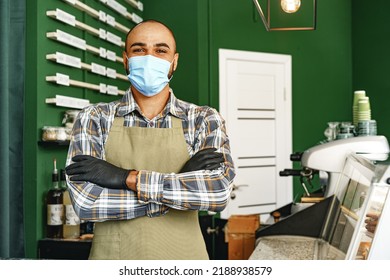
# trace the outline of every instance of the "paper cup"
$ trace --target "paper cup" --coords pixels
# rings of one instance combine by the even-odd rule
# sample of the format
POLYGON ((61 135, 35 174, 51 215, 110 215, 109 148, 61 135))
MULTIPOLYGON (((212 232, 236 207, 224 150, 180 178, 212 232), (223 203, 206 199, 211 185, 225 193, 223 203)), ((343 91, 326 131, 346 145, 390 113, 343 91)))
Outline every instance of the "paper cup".
POLYGON ((359 114, 360 113, 365 111, 369 111, 370 109, 370 103, 368 101, 364 100, 359 100, 358 105, 359 114))
POLYGON ((358 105, 359 98, 360 100, 362 97, 366 97, 366 92, 363 90, 358 90, 354 92, 353 105, 356 106, 358 105))

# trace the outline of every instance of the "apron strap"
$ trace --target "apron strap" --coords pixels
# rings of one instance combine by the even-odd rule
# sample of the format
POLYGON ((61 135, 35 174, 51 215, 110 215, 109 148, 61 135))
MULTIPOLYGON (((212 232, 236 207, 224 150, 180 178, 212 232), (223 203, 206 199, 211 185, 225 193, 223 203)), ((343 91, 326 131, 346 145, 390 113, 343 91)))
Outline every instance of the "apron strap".
POLYGON ((124 117, 114 117, 114 122, 113 120, 112 128, 116 127, 117 128, 123 127, 124 125, 124 117))
POLYGON ((172 128, 182 128, 182 121, 181 119, 171 115, 172 128))

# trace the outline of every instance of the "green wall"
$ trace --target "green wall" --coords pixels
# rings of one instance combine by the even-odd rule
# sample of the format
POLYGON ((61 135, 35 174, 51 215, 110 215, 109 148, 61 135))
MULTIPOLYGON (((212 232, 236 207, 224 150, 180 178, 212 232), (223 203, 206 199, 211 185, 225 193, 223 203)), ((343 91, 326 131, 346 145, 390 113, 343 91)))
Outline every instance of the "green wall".
POLYGON ((208 80, 207 57, 208 46, 201 40, 201 36, 207 36, 206 32, 198 27, 199 15, 207 21, 207 8, 204 12, 200 10, 206 1, 190 1, 186 0, 182 1, 175 0, 171 1, 167 0, 157 1, 143 1, 145 9, 144 14, 144 19, 153 19, 161 21, 171 28, 175 36, 177 44, 177 51, 179 54, 179 62, 178 67, 170 83, 176 96, 182 99, 190 102, 208 104, 208 92, 206 80, 208 80))
MULTIPOLYGON (((313 31, 281 31, 267 32, 260 19, 251 0, 240 1, 232 0, 163 0, 157 1, 145 0, 145 17, 158 19, 168 24, 175 32, 180 54, 179 67, 172 83, 175 92, 181 98, 196 102, 192 95, 199 97, 199 103, 211 105, 218 108, 218 48, 254 51, 271 53, 288 54, 292 56, 293 145, 293 151, 303 151, 324 139, 323 133, 329 121, 347 121, 352 119, 352 40, 352 27, 351 0, 342 1, 336 0, 318 1, 317 29, 313 31)), ((296 181, 294 185, 296 196, 303 192, 296 181)))
POLYGON ((390 69, 390 58, 389 54, 390 46, 390 22, 388 18, 388 11, 390 8, 390 1, 382 0, 375 1, 375 5, 369 5, 365 0, 354 0, 352 5, 353 19, 353 30, 352 34, 353 50, 353 85, 354 89, 364 89, 370 98, 372 118, 377 121, 378 130, 378 134, 384 135, 390 140, 390 119, 388 115, 390 100, 390 81, 389 77, 390 69))
MULTIPOLYGON (((336 0, 318 1, 317 31, 295 31, 267 32, 255 10, 251 0, 143 0, 145 10, 141 17, 161 20, 171 27, 176 36, 180 58, 178 68, 171 83, 175 93, 179 98, 200 104, 208 104, 218 108, 218 48, 286 54, 292 55, 293 89, 293 151, 305 150, 324 138, 323 133, 328 121, 346 121, 352 119, 352 98, 354 89, 365 89, 371 100, 373 118, 378 121, 378 132, 390 138, 390 123, 385 113, 390 96, 387 92, 390 86, 390 81, 387 77, 390 57, 386 55, 390 46, 388 32, 390 23, 386 20, 386 9, 390 4, 383 0, 374 6, 362 0, 336 0)), ((25 169, 25 212, 27 257, 36 257, 36 241, 44 236, 44 219, 43 196, 50 184, 53 157, 57 158, 59 169, 65 164, 67 147, 43 148, 36 144, 41 136, 41 128, 45 125, 61 125, 62 114, 67 108, 58 108, 44 103, 45 98, 60 94, 89 99, 93 102, 110 101, 117 98, 82 89, 61 87, 45 82, 45 76, 60 72, 70 75, 74 78, 94 83, 105 82, 106 79, 80 70, 54 64, 45 59, 45 55, 59 49, 66 53, 81 57, 83 61, 102 63, 98 57, 67 46, 61 46, 45 37, 46 32, 60 29, 86 39, 89 44, 114 49, 119 55, 121 50, 80 31, 45 16, 46 10, 58 8, 71 12, 78 18, 96 27, 104 27, 98 21, 74 9, 63 1, 49 0, 45 1, 27 1, 26 87, 24 163, 25 169)), ((101 7, 99 1, 82 1, 91 6, 101 7)), ((120 65, 107 63, 109 67, 116 68, 119 73, 122 69, 120 65)), ((301 193, 300 186, 295 182, 295 194, 301 193)), ((128 85, 118 80, 118 87, 123 88, 128 85)), ((127 27, 132 27, 133 23, 123 22, 127 27)), ((107 30, 118 32, 104 25, 107 30)))
MULTIPOLYGON (((69 75, 71 79, 96 84, 103 83, 116 86, 121 90, 126 90, 129 85, 128 81, 107 78, 87 71, 58 64, 47 60, 45 54, 51 54, 57 51, 80 58, 82 62, 89 64, 93 62, 115 69, 118 73, 125 74, 122 63, 110 61, 90 53, 47 38, 45 32, 53 32, 58 29, 85 40, 87 44, 97 48, 102 47, 115 52, 117 56, 122 56, 122 48, 106 41, 101 40, 86 32, 46 16, 46 11, 58 8, 75 16, 77 20, 85 23, 95 28, 103 28, 108 31, 124 38, 126 34, 104 23, 77 9, 64 1, 54 0, 46 0, 44 1, 26 1, 27 8, 26 55, 25 125, 24 148, 24 196, 25 218, 26 248, 26 256, 34 258, 37 252, 37 241, 45 236, 45 230, 46 216, 44 202, 44 195, 51 185, 51 173, 53 169, 53 159, 56 158, 58 169, 64 168, 68 146, 48 147, 43 147, 37 144, 41 137, 41 130, 43 126, 62 126, 63 114, 68 108, 46 104, 44 99, 55 97, 56 94, 79 98, 89 99, 91 103, 106 102, 121 98, 121 96, 111 96, 87 89, 62 86, 46 82, 45 76, 53 76, 57 72, 69 75)), ((97 1, 82 1, 94 9, 103 11, 115 17, 116 21, 130 29, 135 24, 97 1)), ((133 9, 122 0, 121 5, 126 5, 129 12, 134 12, 142 17, 142 12, 133 9)))

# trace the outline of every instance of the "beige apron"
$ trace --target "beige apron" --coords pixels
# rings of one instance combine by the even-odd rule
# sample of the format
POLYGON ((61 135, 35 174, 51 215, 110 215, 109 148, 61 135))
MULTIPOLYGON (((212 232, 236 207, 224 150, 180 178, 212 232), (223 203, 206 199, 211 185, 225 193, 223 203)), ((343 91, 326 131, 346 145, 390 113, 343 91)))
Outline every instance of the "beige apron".
MULTIPOLYGON (((149 260, 168 259, 172 260, 203 259, 209 259, 198 221, 198 211, 182 211, 170 209, 166 215, 157 217, 141 217, 130 220, 114 221, 108 221, 95 224, 94 237, 89 259, 111 259, 124 260, 128 259, 149 260)), ((181 122, 178 118, 172 116, 172 128, 151 128, 123 127, 124 118, 115 118, 105 146, 106 160, 115 165, 126 169, 151 170, 163 173, 178 172, 189 158, 181 122)))

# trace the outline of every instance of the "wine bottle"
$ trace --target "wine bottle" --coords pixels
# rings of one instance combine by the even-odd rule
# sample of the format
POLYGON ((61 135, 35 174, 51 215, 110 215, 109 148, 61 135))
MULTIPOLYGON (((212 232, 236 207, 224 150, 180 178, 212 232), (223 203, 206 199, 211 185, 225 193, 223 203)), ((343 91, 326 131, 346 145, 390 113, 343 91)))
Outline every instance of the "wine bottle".
POLYGON ((80 237, 80 220, 76 213, 75 212, 71 201, 69 191, 67 187, 65 174, 65 170, 61 170, 61 187, 64 191, 63 196, 63 202, 65 213, 65 219, 63 227, 63 238, 68 239, 76 239, 80 237))
POLYGON ((47 212, 46 235, 49 238, 62 238, 63 224, 63 218, 64 214, 63 207, 63 190, 60 189, 59 184, 59 180, 58 171, 56 165, 56 159, 54 159, 54 168, 52 174, 52 186, 48 191, 46 197, 47 212))

